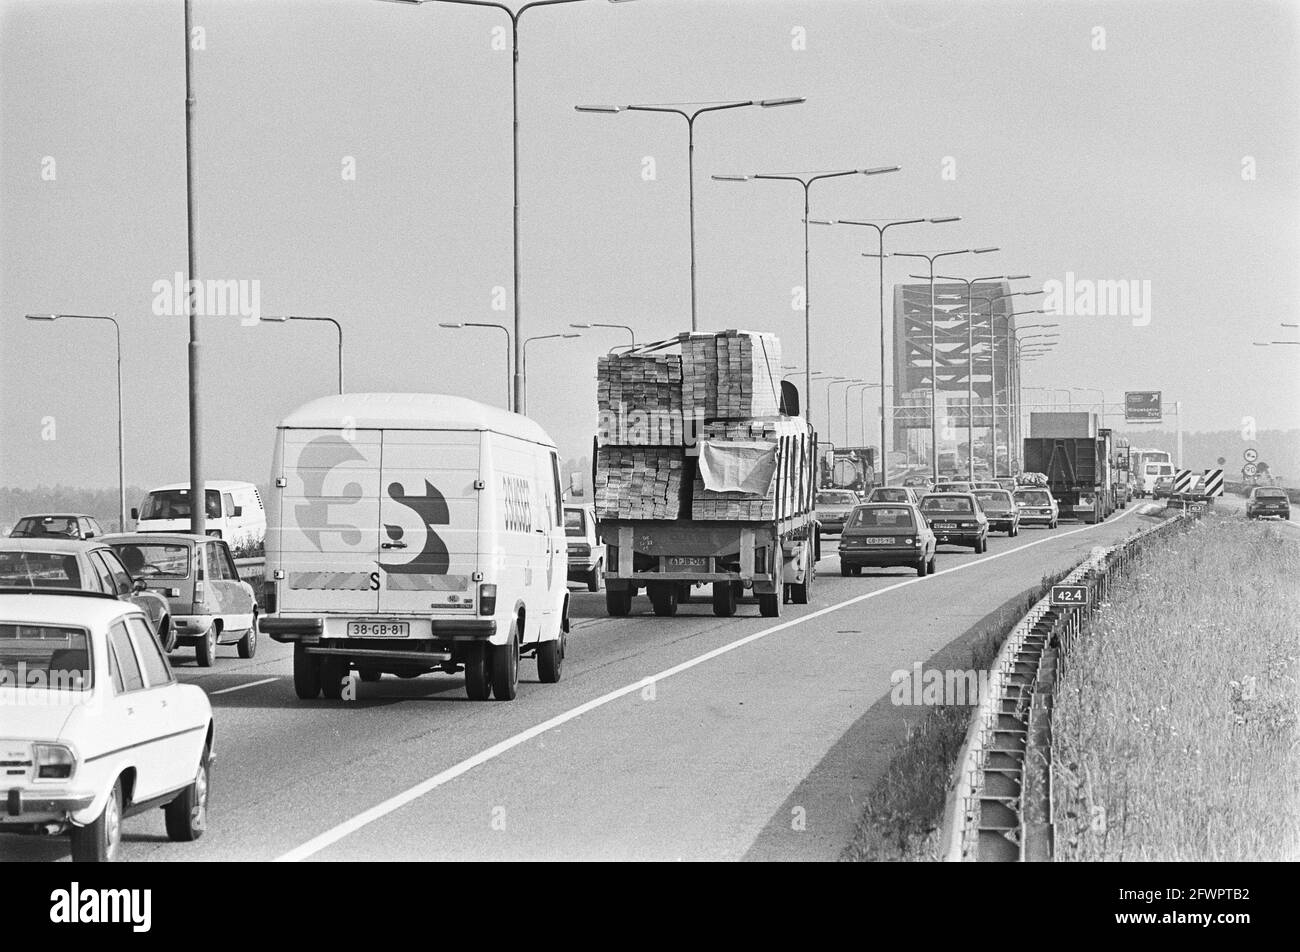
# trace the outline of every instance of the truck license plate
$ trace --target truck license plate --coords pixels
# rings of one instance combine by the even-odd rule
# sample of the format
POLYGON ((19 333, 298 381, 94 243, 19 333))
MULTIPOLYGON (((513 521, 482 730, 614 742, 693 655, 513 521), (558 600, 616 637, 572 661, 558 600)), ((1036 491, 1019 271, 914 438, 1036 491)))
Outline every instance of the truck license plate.
POLYGON ((347 627, 347 638, 408 638, 410 633, 410 625, 406 622, 348 622, 347 627))
POLYGON ((667 557, 666 562, 666 572, 705 572, 708 568, 708 557, 667 557))

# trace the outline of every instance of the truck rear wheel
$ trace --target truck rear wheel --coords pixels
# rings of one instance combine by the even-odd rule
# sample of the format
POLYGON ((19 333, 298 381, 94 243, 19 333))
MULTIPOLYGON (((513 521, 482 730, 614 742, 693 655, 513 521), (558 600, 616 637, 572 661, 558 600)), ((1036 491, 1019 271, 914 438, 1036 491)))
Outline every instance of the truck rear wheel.
POLYGON ((487 700, 491 697, 492 686, 490 674, 490 645, 485 642, 470 644, 466 650, 464 665, 467 695, 470 700, 481 701, 487 700))
POLYGON ((302 642, 294 642, 293 670, 295 693, 300 700, 313 700, 321 694, 321 675, 319 658, 309 654, 302 642))
POLYGON ((598 562, 589 574, 587 578, 587 587, 589 592, 599 592, 601 583, 601 575, 603 568, 603 562, 598 562))
POLYGON ((655 614, 661 616, 673 616, 677 613, 679 591, 676 583, 668 582, 651 583, 648 587, 648 592, 655 614))
POLYGON ((803 582, 789 584, 790 598, 792 603, 800 605, 809 604, 811 590, 815 576, 815 562, 809 553, 806 557, 803 582))
POLYGON ((712 584, 712 604, 714 614, 719 617, 729 617, 734 616, 737 606, 737 593, 735 585, 728 581, 717 581, 712 584))
POLYGON ((606 587, 606 604, 607 614, 612 617, 622 617, 630 614, 633 595, 632 589, 614 590, 606 587))
POLYGON ((759 594, 758 599, 761 617, 779 617, 781 613, 782 599, 782 591, 769 594, 759 594))

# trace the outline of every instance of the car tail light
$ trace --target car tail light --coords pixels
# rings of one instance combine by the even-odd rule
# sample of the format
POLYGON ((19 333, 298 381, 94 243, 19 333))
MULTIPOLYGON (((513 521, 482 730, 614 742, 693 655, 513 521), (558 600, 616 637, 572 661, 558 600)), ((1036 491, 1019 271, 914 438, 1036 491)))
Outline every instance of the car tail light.
POLYGON ((479 587, 479 615, 494 615, 496 611, 497 591, 497 585, 489 583, 481 583, 479 587))
POLYGON ((50 744, 35 744, 34 749, 37 779, 46 780, 65 780, 71 778, 76 766, 76 759, 71 750, 65 746, 50 744))

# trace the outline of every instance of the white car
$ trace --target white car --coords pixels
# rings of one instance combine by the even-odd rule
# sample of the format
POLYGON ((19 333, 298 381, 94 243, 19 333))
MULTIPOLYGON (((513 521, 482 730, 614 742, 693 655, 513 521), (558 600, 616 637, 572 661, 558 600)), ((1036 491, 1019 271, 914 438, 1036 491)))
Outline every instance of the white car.
POLYGON ((163 808, 168 836, 175 841, 196 841, 206 829, 210 767, 213 757, 213 720, 207 696, 198 686, 178 684, 144 612, 132 605, 100 592, 0 589, 0 798, 0 834, 70 832, 74 861, 113 861, 119 852, 123 819, 156 808, 163 808))
POLYGON ((564 523, 568 544, 568 581, 585 584, 589 592, 597 592, 601 590, 602 573, 605 565, 606 547, 597 534, 594 506, 566 504, 564 508, 564 523))

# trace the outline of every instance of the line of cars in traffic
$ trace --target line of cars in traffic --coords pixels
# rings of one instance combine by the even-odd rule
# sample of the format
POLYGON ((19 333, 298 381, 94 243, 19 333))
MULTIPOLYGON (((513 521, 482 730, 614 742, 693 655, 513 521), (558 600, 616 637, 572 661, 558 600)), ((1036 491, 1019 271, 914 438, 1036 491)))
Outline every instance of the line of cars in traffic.
POLYGON ((925 477, 912 476, 898 486, 877 486, 863 494, 842 490, 822 490, 817 495, 818 520, 822 534, 839 534, 840 575, 859 576, 865 568, 901 567, 914 569, 919 577, 935 573, 938 545, 970 546, 977 554, 985 551, 990 532, 1002 532, 1009 537, 1018 536, 1021 526, 1035 524, 1056 528, 1060 511, 1050 491, 1031 478, 965 481, 957 480, 934 482, 925 477))

